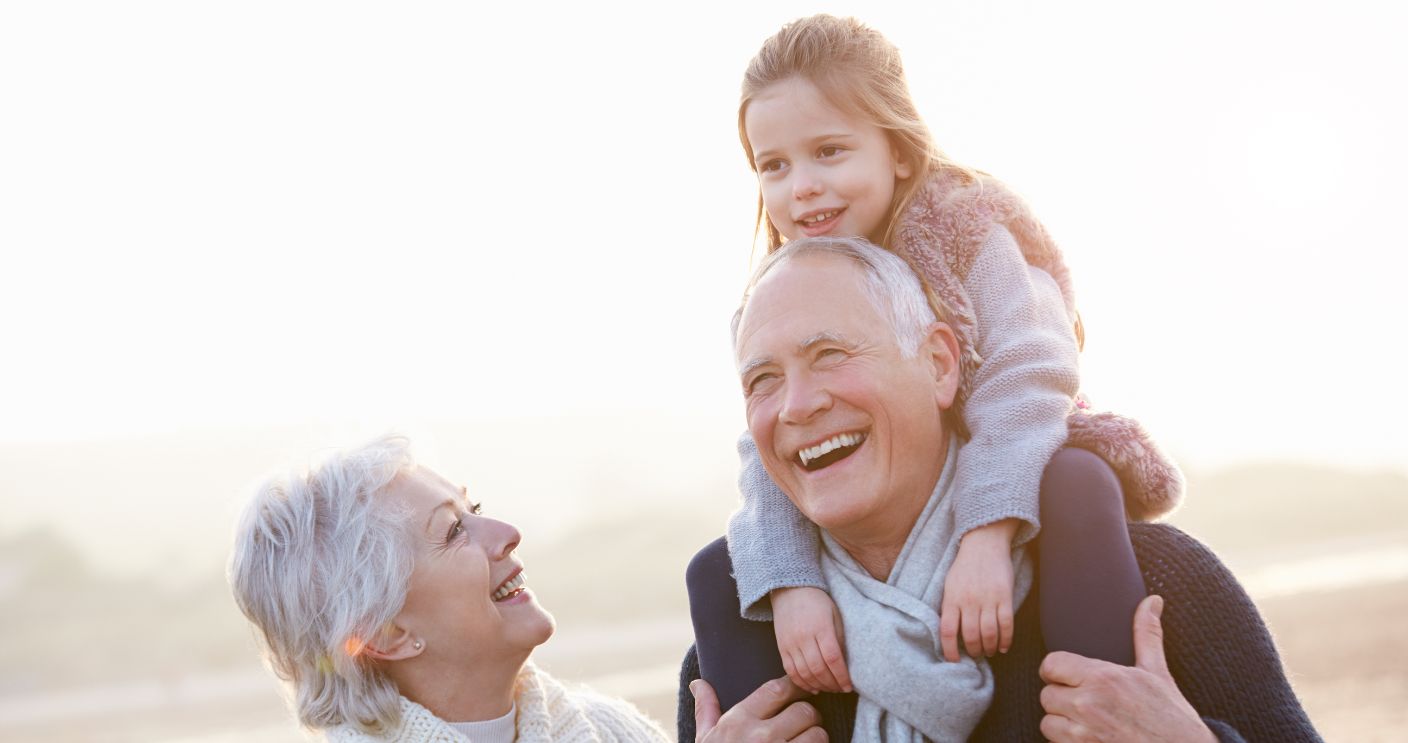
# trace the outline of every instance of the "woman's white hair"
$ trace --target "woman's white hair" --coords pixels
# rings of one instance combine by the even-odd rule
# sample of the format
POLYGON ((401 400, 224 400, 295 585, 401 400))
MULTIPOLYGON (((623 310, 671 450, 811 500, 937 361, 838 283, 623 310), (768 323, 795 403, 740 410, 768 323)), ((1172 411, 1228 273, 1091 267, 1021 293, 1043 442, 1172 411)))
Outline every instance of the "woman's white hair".
POLYGON ((888 320, 903 357, 912 358, 926 337, 929 326, 942 318, 942 309, 925 289, 916 272, 899 256, 858 237, 813 237, 788 241, 780 248, 766 257, 751 277, 742 301, 733 318, 732 331, 736 349, 739 325, 755 288, 768 273, 791 260, 810 254, 832 254, 849 259, 860 267, 865 291, 874 308, 888 320))
POLYGON ((259 488, 241 516, 229 568, 229 578, 237 605, 259 630, 272 670, 292 686, 294 711, 303 725, 316 729, 349 723, 373 733, 391 729, 400 721, 400 698, 395 686, 362 650, 397 617, 404 604, 415 557, 402 514, 382 503, 381 494, 398 472, 413 466, 407 438, 386 436, 360 447, 337 453, 310 471, 272 479, 259 488))

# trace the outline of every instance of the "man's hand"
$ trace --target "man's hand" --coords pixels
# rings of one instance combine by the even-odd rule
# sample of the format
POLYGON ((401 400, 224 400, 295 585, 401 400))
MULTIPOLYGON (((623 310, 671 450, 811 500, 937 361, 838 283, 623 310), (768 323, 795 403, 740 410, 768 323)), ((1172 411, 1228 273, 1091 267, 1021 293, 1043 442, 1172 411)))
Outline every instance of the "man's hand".
POLYGON ((851 692, 852 688, 843 652, 844 638, 839 612, 827 592, 811 587, 794 587, 773 590, 770 595, 780 656, 789 678, 798 686, 810 692, 851 692))
POLYGON ((946 661, 957 662, 960 658, 958 644, 960 632, 968 653, 976 658, 979 653, 989 657, 998 652, 1007 652, 1013 639, 1013 574, 1011 548, 1018 524, 1017 519, 1008 519, 974 529, 962 537, 958 551, 946 577, 940 612, 940 639, 946 661))
POLYGON ((1164 654, 1161 615, 1164 600, 1158 596, 1148 596, 1139 604, 1134 617, 1135 667, 1125 667, 1064 652, 1053 652, 1046 657, 1040 668, 1040 675, 1046 683, 1040 698, 1046 714, 1040 725, 1041 734, 1057 743, 1072 741, 1217 741, 1215 737, 1181 693, 1168 670, 1164 654))
POLYGON ((807 693, 784 677, 766 683, 721 716, 718 699, 710 684, 700 679, 691 682, 689 688, 695 700, 695 743, 732 743, 736 741, 792 741, 796 743, 827 743, 827 734, 819 727, 820 716, 811 705, 799 700, 807 693))

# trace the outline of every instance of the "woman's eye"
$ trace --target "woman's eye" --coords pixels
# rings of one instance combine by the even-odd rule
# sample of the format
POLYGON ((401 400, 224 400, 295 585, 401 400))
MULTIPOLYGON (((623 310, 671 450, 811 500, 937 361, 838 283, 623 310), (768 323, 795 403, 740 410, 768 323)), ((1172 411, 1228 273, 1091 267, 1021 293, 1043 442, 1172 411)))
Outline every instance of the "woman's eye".
POLYGON ((844 352, 840 349, 834 348, 821 349, 817 354, 818 361, 819 360, 830 358, 836 358, 844 356, 844 352))
POLYGON ((459 536, 464 532, 463 518, 458 518, 451 524, 446 536, 445 541, 447 544, 459 536))

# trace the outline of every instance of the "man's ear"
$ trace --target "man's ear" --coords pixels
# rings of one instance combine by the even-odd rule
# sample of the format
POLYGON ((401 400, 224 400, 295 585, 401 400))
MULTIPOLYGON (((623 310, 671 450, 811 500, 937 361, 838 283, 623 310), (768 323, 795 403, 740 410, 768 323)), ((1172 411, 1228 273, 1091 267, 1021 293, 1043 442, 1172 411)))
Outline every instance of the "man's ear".
POLYGON ((942 322, 935 322, 929 326, 928 333, 920 350, 931 365, 936 385, 936 399, 941 409, 947 409, 953 405, 961 382, 960 350, 957 338, 950 326, 942 322))
POLYGON ((365 644, 363 651, 367 656, 380 660, 402 660, 417 656, 423 652, 425 647, 424 642, 414 636, 400 625, 393 623, 365 644))

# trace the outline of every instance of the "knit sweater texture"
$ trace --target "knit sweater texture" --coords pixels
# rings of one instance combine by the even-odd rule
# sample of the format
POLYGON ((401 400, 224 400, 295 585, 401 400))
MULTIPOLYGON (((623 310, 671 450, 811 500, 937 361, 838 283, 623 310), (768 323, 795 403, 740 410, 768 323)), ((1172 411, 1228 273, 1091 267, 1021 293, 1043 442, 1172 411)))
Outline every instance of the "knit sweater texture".
MULTIPOLYGON (((659 726, 628 703, 581 689, 569 689, 531 664, 526 664, 515 683, 514 700, 517 707, 516 743, 661 743, 669 738, 659 726)), ((326 731, 327 740, 338 743, 469 743, 469 739, 424 707, 403 697, 401 701, 402 719, 398 725, 380 735, 369 734, 348 723, 326 731)))
MULTIPOLYGON (((1011 517, 1023 523, 1014 545, 1027 543, 1039 529, 1038 497, 1042 473, 1051 456, 1064 444, 1088 449, 1104 458, 1117 472, 1126 496, 1126 511, 1135 519, 1153 518, 1169 512, 1181 498, 1182 478, 1177 468, 1135 421, 1077 406, 1078 371, 1074 300, 1068 271, 1058 249, 1024 203, 997 181, 986 178, 966 184, 941 173, 920 190, 897 230, 896 252, 907 259, 937 295, 960 343, 961 385, 954 409, 967 440, 957 466, 955 485, 958 534, 1011 517)), ((741 506, 729 522, 728 537, 745 618, 770 620, 769 592, 778 588, 800 586, 826 587, 817 565, 818 545, 815 527, 800 514, 766 473, 748 434, 739 441, 741 506)))
MULTIPOLYGON (((1184 696, 1223 743, 1242 741, 1293 742, 1321 740, 1289 683, 1271 635, 1249 597, 1227 568, 1207 547, 1168 524, 1130 524, 1131 540, 1148 590, 1165 598, 1162 620, 1166 656, 1170 672, 1184 696)), ((1040 631, 1036 585, 1015 618, 1016 633, 1011 650, 990 659, 995 683, 994 700, 971 737, 973 741, 1042 741, 1039 664, 1047 652, 1040 631)), ((850 743, 857 699, 855 694, 821 694, 811 700, 821 714, 830 743, 850 743)), ((700 676, 694 647, 688 649, 681 672, 677 723, 680 743, 695 741, 693 702, 687 683, 700 676)))

